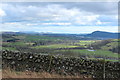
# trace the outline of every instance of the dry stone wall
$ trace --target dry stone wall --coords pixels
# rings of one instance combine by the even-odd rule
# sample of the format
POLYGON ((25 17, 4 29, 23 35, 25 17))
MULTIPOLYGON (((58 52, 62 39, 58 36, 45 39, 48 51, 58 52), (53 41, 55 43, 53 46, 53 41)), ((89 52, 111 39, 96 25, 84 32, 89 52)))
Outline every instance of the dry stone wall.
POLYGON ((15 70, 18 71, 30 71, 41 72, 45 71, 50 73, 54 73, 62 75, 82 75, 80 74, 87 75, 92 75, 92 77, 97 78, 103 78, 103 73, 105 73, 105 77, 108 78, 119 78, 120 74, 119 71, 120 73, 120 63, 118 62, 104 62, 103 60, 89 60, 82 58, 69 58, 65 57, 63 58, 50 55, 45 55, 33 53, 26 53, 16 52, 5 50, 6 51, 2 51, 2 62, 3 60, 2 66, 3 68, 10 67, 10 68, 15 70), (104 64, 105 63, 105 66, 104 64))

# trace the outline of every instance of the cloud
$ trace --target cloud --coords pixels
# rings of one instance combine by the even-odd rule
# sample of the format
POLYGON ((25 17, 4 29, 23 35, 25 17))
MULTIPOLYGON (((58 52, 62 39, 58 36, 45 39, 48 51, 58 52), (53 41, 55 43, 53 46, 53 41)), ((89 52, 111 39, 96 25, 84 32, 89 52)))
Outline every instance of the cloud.
POLYGON ((71 25, 71 23, 42 23, 42 25, 51 25, 51 26, 53 25, 57 25, 61 26, 64 25, 62 26, 71 25))
MULTIPOLYGON (((79 8, 77 9, 81 9, 85 11, 90 12, 101 15, 107 15, 118 14, 118 2, 79 2, 81 3, 76 2, 74 3, 63 3, 66 8, 70 9, 74 7, 79 8)), ((58 4, 59 4, 59 3, 58 2, 58 4)))
POLYGON ((34 26, 39 24, 34 24, 28 23, 25 25, 30 26, 34 26))
POLYGON ((117 8, 115 4, 117 3, 92 3, 86 2, 88 3, 81 2, 83 3, 26 3, 22 2, 24 3, 4 3, 3 2, 2 7, 0 10, 0 16, 2 16, 2 21, 4 21, 0 24, 8 28, 4 28, 4 30, 13 30, 39 30, 48 29, 48 31, 55 31, 50 29, 51 28, 58 30, 60 29, 68 32, 72 31, 76 28, 77 28, 76 32, 79 32, 81 30, 86 30, 86 33, 88 28, 85 27, 86 26, 90 26, 91 29, 93 25, 94 26, 97 26, 92 30, 99 29, 108 29, 108 26, 117 26, 117 17, 116 10, 117 8), (107 26, 104 28, 99 28, 99 26, 107 26), (72 30, 70 30, 70 28, 75 28, 72 30), (84 27, 86 28, 85 29, 80 29, 84 27), (77 31, 78 29, 79 31, 77 31))
POLYGON ((69 26, 60 27, 52 26, 47 27, 47 26, 42 27, 36 26, 32 27, 34 26, 28 26, 30 25, 27 26, 26 24, 22 23, 21 24, 17 23, 3 23, 5 24, 0 24, 0 26, 2 26, 1 30, 4 31, 31 31, 42 32, 46 32, 61 33, 71 33, 75 34, 84 33, 90 33, 94 31, 100 30, 101 31, 116 32, 118 32, 118 27, 116 26, 108 26, 110 27, 102 26, 86 26, 82 27, 84 26, 79 27, 71 26, 67 27, 69 26))
POLYGON ((0 17, 6 16, 6 14, 1 8, 0 11, 0 17))
MULTIPOLYGON (((64 21, 70 21, 68 22, 72 21, 73 24, 79 24, 83 25, 83 22, 90 23, 95 20, 96 20, 96 19, 98 15, 97 15, 90 13, 82 11, 78 11, 80 10, 76 8, 69 9, 65 8, 60 5, 52 4, 53 5, 48 5, 44 7, 39 7, 30 5, 28 6, 23 6, 15 5, 17 6, 5 4, 4 6, 6 7, 3 7, 5 11, 8 16, 7 16, 3 18, 5 22, 6 21, 25 21, 25 20, 29 21, 33 20, 31 21, 47 21, 45 20, 51 21, 55 21, 52 23, 55 24, 54 22, 59 21, 57 22, 64 21)), ((66 24, 65 22, 64 24, 66 24)), ((51 22, 50 23, 51 25, 51 22)))

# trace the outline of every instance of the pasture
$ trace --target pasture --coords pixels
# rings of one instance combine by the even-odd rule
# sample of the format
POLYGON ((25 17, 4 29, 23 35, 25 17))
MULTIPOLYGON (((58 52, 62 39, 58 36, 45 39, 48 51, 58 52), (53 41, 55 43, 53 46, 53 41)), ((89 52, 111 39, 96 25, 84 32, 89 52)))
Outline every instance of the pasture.
POLYGON ((86 46, 91 44, 95 42, 97 42, 97 40, 80 40, 79 43, 75 43, 77 44, 85 46, 86 44, 86 46))
POLYGON ((102 40, 77 40, 79 39, 73 36, 74 35, 70 36, 50 35, 40 35, 36 34, 32 35, 28 34, 21 34, 17 35, 4 35, 3 38, 3 44, 2 49, 5 50, 22 51, 38 53, 50 54, 57 55, 71 56, 78 57, 96 58, 101 58, 106 57, 106 59, 110 60, 114 60, 118 59, 118 55, 116 51, 115 51, 118 44, 119 40, 118 39, 106 40, 108 41, 102 40), (96 47, 100 46, 98 47, 100 48, 96 48, 96 47), (114 51, 112 51, 113 49, 114 51), (95 47, 94 46, 95 44, 95 47))
POLYGON ((101 50, 90 51, 87 49, 79 50, 81 49, 71 49, 69 50, 57 50, 52 53, 57 54, 68 55, 77 57, 80 56, 78 57, 83 56, 85 56, 91 58, 91 57, 98 58, 103 58, 104 57, 114 59, 118 59, 118 54, 112 53, 114 52, 101 50))
POLYGON ((78 46, 71 45, 59 44, 53 44, 51 45, 44 45, 32 47, 33 48, 38 48, 36 49, 43 48, 50 48, 54 49, 59 48, 71 48, 80 47, 78 46))

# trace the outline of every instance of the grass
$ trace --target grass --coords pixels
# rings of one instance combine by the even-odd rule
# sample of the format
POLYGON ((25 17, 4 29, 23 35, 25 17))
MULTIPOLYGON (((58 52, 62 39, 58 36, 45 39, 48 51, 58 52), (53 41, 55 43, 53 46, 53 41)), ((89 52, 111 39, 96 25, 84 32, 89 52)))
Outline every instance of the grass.
POLYGON ((47 36, 43 35, 45 36, 41 35, 29 35, 31 36, 27 35, 26 34, 25 40, 28 41, 38 41, 43 40, 47 41, 48 40, 64 40, 68 38, 65 37, 55 37, 47 36))
POLYGON ((120 39, 112 39, 112 41, 120 41, 120 39))
MULTIPOLYGON (((119 60, 107 59, 105 59, 105 61, 116 62, 120 61, 119 60)), ((94 60, 103 60, 103 58, 98 58, 100 59, 96 58, 89 58, 87 59, 94 60)))
POLYGON ((117 42, 110 42, 112 43, 108 43, 107 45, 101 47, 101 49, 106 50, 107 50, 117 47, 119 43, 117 42))
POLYGON ((83 46, 88 45, 89 45, 97 41, 93 40, 80 40, 80 42, 79 43, 75 43, 81 45, 83 46))
POLYGON ((17 36, 13 36, 14 38, 21 39, 25 39, 25 36, 23 35, 19 36, 21 35, 17 36))
POLYGON ((4 45, 8 45, 9 46, 10 45, 19 46, 23 46, 27 45, 23 42, 10 42, 12 43, 8 42, 7 43, 3 43, 4 45))
POLYGON ((56 48, 74 48, 79 46, 68 45, 62 44, 54 44, 52 45, 44 45, 32 47, 33 48, 38 48, 36 49, 43 48, 53 48, 51 49, 56 48))
MULTIPOLYGON (((20 42, 6 42, 2 44, 6 46, 14 46, 12 47, 3 47, 3 49, 16 50, 15 46, 16 47, 17 46, 24 47, 22 48, 27 47, 31 48, 30 47, 34 49, 45 49, 47 52, 47 49, 65 48, 69 48, 82 47, 86 47, 91 44, 93 44, 98 41, 101 41, 99 40, 78 40, 74 43, 76 44, 69 45, 72 43, 72 40, 67 37, 60 37, 60 36, 58 37, 54 36, 38 35, 21 35, 17 36, 12 36, 19 39, 21 39, 20 42), (48 45, 32 46, 36 41, 40 42, 38 41, 48 42, 49 44, 49 41, 52 42, 52 43, 48 45), (60 42, 64 42, 61 44, 56 43, 60 41, 60 42)), ((101 50, 89 51, 85 49, 78 49, 62 50, 56 50, 51 52, 50 50, 50 53, 54 52, 52 53, 55 54, 64 54, 62 55, 66 54, 64 55, 68 54, 67 55, 71 54, 74 55, 92 55, 101 56, 105 56, 114 58, 118 58, 118 55, 113 53, 114 52, 109 51, 109 49, 111 49, 117 46, 118 46, 118 41, 120 41, 120 38, 119 40, 117 39, 112 39, 111 42, 101 47, 101 50)))
POLYGON ((71 55, 71 53, 75 55, 75 54, 78 55, 84 55, 95 56, 93 55, 98 56, 102 56, 102 57, 106 56, 107 57, 118 58, 118 54, 114 54, 114 53, 110 51, 100 50, 90 51, 86 49, 81 50, 79 49, 72 49, 68 50, 57 50, 53 53, 58 53, 65 54, 69 55, 69 52, 71 55))
MULTIPOLYGON (((8 68, 7 69, 3 69, 2 72, 2 78, 69 78, 69 79, 70 80, 70 78, 77 78, 81 78, 81 79, 85 77, 90 78, 92 77, 90 76, 85 75, 73 76, 69 76, 71 75, 64 76, 57 74, 51 74, 47 72, 34 72, 28 71, 20 72, 19 70, 19 72, 12 70, 8 68)), ((92 80, 91 78, 90 80, 92 80)), ((71 79, 71 80, 72 80, 73 79, 71 79)))
POLYGON ((16 48, 10 47, 2 47, 3 50, 16 50, 16 48))

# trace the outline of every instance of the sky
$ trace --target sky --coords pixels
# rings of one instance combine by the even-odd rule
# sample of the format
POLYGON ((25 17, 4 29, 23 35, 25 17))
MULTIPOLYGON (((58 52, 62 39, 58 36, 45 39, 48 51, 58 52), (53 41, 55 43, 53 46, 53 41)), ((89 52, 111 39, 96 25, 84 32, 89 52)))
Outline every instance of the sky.
POLYGON ((0 8, 0 18, 2 19, 0 22, 0 31, 15 31, 13 32, 20 31, 26 31, 43 32, 62 33, 72 33, 76 34, 83 33, 90 33, 94 31, 101 31, 114 32, 118 32, 118 3, 116 2, 5 2, 1 4, 3 6, 1 7, 0 8))

